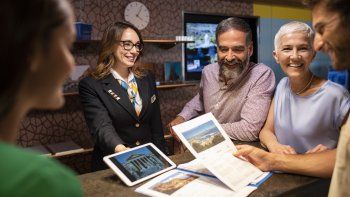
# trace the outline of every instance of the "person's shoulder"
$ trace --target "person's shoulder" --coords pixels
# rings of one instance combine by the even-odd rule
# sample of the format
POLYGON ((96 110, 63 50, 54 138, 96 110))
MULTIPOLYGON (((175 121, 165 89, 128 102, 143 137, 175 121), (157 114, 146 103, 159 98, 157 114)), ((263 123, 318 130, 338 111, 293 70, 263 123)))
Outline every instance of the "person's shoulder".
POLYGON ((202 73, 202 75, 206 76, 210 75, 214 75, 215 76, 219 73, 219 69, 220 67, 218 63, 213 63, 208 65, 207 65, 203 68, 202 73))
POLYGON ((150 82, 151 83, 155 83, 155 74, 149 70, 143 70, 142 72, 142 76, 139 77, 135 76, 135 73, 134 75, 135 77, 141 80, 146 80, 150 82))
POLYGON ((283 77, 279 82, 278 84, 279 86, 284 85, 289 82, 287 81, 289 80, 288 77, 283 77))
POLYGON ((250 65, 250 80, 255 81, 268 81, 274 84, 275 84, 275 75, 272 69, 266 65, 262 63, 255 63, 251 62, 250 65))
POLYGON ((288 90, 286 89, 289 89, 289 81, 288 77, 283 77, 278 83, 276 87, 276 92, 280 92, 280 91, 284 92, 288 90))
POLYGON ((252 65, 252 69, 253 73, 261 74, 264 73, 273 73, 272 69, 268 66, 263 63, 251 63, 252 65))
POLYGON ((202 71, 205 72, 213 71, 214 70, 218 70, 220 66, 219 65, 218 63, 211 63, 213 64, 209 64, 205 66, 204 67, 202 71))
MULTIPOLYGON (((34 174, 31 176, 36 176, 36 181, 37 185, 41 187, 42 184, 46 185, 46 192, 52 196, 82 196, 81 186, 75 174, 69 169, 50 158, 46 158, 42 157, 38 162, 37 168, 34 168, 32 172, 34 174)), ((37 192, 41 193, 42 189, 37 192)))
POLYGON ((155 76, 152 72, 148 70, 144 70, 143 73, 143 77, 141 78, 154 79, 155 77, 155 76))
POLYGON ((12 146, 14 145, 0 144, 0 151, 2 158, 0 162, 0 174, 5 175, 0 177, 1 182, 10 180, 12 182, 5 188, 1 188, 5 186, 0 186, 0 193, 4 192, 4 194, 19 194, 17 196, 25 196, 29 194, 35 196, 59 196, 64 194, 64 191, 68 191, 68 196, 81 196, 81 189, 76 177, 72 172, 52 159, 12 146), (16 191, 16 187, 21 187, 21 191, 16 191))
POLYGON ((335 96, 337 96, 341 95, 349 97, 349 93, 347 89, 343 86, 339 84, 329 80, 327 80, 324 85, 325 88, 327 92, 327 94, 331 94, 335 96))
POLYGON ((97 82, 99 80, 96 79, 92 76, 86 76, 79 81, 79 85, 82 84, 92 84, 97 82))
POLYGON ((79 86, 78 84, 79 89, 92 89, 96 90, 101 89, 101 87, 102 83, 107 82, 107 83, 110 82, 110 78, 113 77, 112 74, 109 74, 104 77, 100 79, 97 79, 92 76, 86 76, 79 81, 79 86))

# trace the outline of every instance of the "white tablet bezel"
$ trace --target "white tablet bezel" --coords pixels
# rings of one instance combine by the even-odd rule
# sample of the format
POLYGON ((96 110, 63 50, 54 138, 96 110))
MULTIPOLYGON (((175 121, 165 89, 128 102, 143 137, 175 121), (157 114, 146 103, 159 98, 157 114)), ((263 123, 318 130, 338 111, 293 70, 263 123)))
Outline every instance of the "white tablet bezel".
POLYGON ((142 182, 156 176, 172 169, 176 168, 176 164, 172 161, 152 143, 146 143, 148 144, 141 145, 122 152, 109 155, 104 157, 103 160, 127 186, 132 186, 142 182), (152 148, 165 160, 170 164, 170 166, 162 170, 147 176, 135 181, 131 181, 111 160, 111 158, 115 157, 115 156, 136 150, 147 146, 149 146, 152 148))

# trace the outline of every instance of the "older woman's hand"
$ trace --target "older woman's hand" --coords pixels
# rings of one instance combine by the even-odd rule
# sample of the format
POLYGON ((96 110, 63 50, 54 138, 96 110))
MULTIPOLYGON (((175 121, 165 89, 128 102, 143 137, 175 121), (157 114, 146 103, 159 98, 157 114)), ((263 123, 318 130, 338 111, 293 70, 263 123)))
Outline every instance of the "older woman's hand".
POLYGON ((272 155, 274 154, 270 154, 270 153, 258 148, 248 145, 236 145, 237 151, 233 155, 239 158, 243 157, 244 158, 257 167, 261 170, 267 172, 265 171, 269 171, 273 170, 273 166, 274 162, 272 155))
POLYGON ((271 153, 284 154, 296 154, 296 152, 294 148, 288 145, 284 145, 279 143, 275 143, 275 144, 268 146, 268 148, 271 153))
POLYGON ((315 147, 307 151, 306 154, 320 152, 327 150, 328 150, 328 147, 325 146, 321 144, 320 144, 315 147))

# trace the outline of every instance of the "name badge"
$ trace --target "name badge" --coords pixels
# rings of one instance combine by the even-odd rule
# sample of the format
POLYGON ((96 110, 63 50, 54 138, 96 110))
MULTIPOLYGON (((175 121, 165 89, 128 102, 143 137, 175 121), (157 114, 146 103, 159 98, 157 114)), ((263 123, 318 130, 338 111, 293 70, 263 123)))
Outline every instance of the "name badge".
POLYGON ((156 95, 153 95, 151 98, 151 103, 154 103, 156 99, 156 95))
POLYGON ((120 97, 111 90, 108 90, 108 92, 114 99, 118 101, 120 98, 120 97))

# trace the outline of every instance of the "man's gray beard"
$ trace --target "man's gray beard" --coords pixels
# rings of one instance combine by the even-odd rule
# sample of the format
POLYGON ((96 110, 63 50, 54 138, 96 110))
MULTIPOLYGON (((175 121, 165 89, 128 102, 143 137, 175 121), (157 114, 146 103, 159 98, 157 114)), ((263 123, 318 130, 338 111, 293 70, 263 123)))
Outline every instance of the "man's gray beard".
POLYGON ((225 63, 223 63, 220 65, 219 74, 219 80, 220 82, 224 82, 224 84, 229 86, 232 85, 236 84, 240 81, 247 70, 249 66, 248 65, 249 58, 246 59, 248 60, 246 60, 232 68, 227 67, 225 63))

